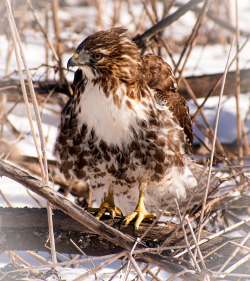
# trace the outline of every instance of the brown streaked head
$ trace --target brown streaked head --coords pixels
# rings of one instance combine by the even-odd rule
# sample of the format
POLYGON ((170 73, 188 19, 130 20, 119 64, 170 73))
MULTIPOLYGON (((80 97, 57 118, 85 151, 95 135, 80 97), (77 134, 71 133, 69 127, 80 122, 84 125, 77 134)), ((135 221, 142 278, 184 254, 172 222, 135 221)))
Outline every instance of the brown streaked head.
POLYGON ((77 66, 81 68, 89 68, 95 77, 106 75, 112 75, 122 80, 129 80, 133 79, 138 75, 141 64, 141 59, 139 50, 135 44, 130 40, 126 34, 126 29, 122 28, 112 28, 108 30, 97 32, 89 36, 83 41, 79 45, 73 55, 69 60, 67 66, 68 68, 72 66, 77 66))

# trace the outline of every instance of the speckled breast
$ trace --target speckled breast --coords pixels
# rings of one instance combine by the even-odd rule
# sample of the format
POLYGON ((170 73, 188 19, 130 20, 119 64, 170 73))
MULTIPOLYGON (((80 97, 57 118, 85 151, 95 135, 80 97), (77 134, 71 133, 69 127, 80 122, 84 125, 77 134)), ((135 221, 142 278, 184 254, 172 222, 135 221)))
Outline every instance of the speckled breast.
POLYGON ((74 107, 72 102, 67 104, 62 114, 63 118, 55 147, 55 154, 59 163, 59 169, 67 179, 76 179, 89 180, 93 188, 102 186, 107 183, 115 185, 128 186, 140 181, 159 182, 164 176, 168 168, 176 162, 181 162, 181 158, 177 155, 167 155, 167 146, 166 136, 160 128, 165 126, 162 122, 151 116, 147 121, 138 121, 139 129, 135 130, 132 127, 134 137, 128 144, 120 146, 112 145, 108 145, 96 135, 94 130, 83 123, 80 129, 77 123, 77 117, 72 108, 74 107))

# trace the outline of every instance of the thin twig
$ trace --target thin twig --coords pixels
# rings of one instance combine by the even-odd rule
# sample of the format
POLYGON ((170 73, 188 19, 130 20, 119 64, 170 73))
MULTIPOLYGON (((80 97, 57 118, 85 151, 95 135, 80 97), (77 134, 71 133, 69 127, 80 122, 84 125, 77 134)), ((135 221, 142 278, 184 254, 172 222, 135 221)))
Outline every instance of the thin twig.
MULTIPOLYGON (((231 24, 224 20, 216 17, 213 12, 208 11, 207 16, 210 19, 215 23, 225 29, 233 33, 235 33, 235 27, 231 25, 231 24)), ((250 36, 250 32, 244 30, 240 30, 240 35, 249 38, 250 36)), ((175 4, 175 6, 179 7, 179 8, 183 6, 183 3, 179 1, 176 1, 175 4)), ((201 11, 199 10, 201 9, 196 6, 192 7, 191 6, 191 10, 197 12, 201 11)))
POLYGON ((213 139, 212 148, 209 166, 208 174, 205 192, 204 196, 203 201, 200 219, 200 226, 198 231, 198 235, 197 239, 198 243, 199 243, 203 226, 203 220, 205 212, 206 205, 210 183, 212 173, 212 169, 215 151, 215 147, 218 129, 221 107, 222 100, 225 84, 226 79, 229 68, 230 57, 233 44, 234 44, 234 40, 233 40, 228 53, 226 64, 223 77, 221 89, 219 97, 217 111, 216 113, 215 126, 213 139))
POLYGON ((117 254, 110 258, 106 260, 97 266, 93 269, 90 270, 74 279, 73 281, 81 281, 88 280, 89 276, 93 274, 95 274, 102 269, 110 264, 111 264, 119 259, 124 256, 124 252, 117 254))
MULTIPOLYGON (((236 90, 235 94, 236 104, 236 108, 237 128, 237 135, 238 153, 238 157, 241 159, 243 158, 243 152, 242 133, 242 126, 240 108, 240 77, 239 58, 239 35, 240 37, 239 30, 239 24, 238 5, 238 0, 235 0, 235 23, 236 27, 235 31, 236 43, 236 50, 237 54, 236 59, 236 90)), ((240 160, 240 163, 243 164, 242 160, 240 160)))
MULTIPOLYGON (((48 12, 46 9, 45 20, 45 30, 43 27, 38 18, 31 2, 31 0, 26 0, 27 3, 30 9, 37 24, 40 30, 44 37, 45 41, 50 49, 51 49, 53 55, 55 60, 58 62, 59 62, 59 58, 57 52, 56 52, 54 47, 48 36, 48 29, 47 31, 48 25, 48 12)), ((47 48, 45 50, 47 53, 47 48)))
POLYGON ((208 4, 209 0, 205 0, 202 8, 200 12, 196 22, 190 35, 187 41, 186 42, 179 59, 175 66, 174 74, 177 70, 178 70, 181 63, 183 56, 184 58, 185 53, 187 53, 182 64, 181 70, 179 72, 179 79, 181 77, 188 59, 191 54, 192 49, 194 45, 195 40, 198 35, 198 33, 203 21, 208 9, 208 4))
POLYGON ((199 258, 200 258, 203 269, 206 269, 206 265, 204 261, 204 259, 201 252, 199 245, 198 245, 196 237, 194 233, 193 228, 188 217, 188 215, 186 215, 185 220, 186 220, 190 230, 190 232, 194 241, 194 243, 196 247, 197 253, 198 251, 199 258))
MULTIPOLYGON (((218 272, 222 272, 230 262, 237 254, 240 250, 240 247, 238 246, 234 251, 224 263, 220 268, 218 271, 218 272)), ((248 241, 250 237, 250 233, 248 233, 246 237, 245 236, 239 245, 240 245, 240 246, 244 246, 244 244, 248 241)))
POLYGON ((187 250, 195 266, 199 273, 200 271, 201 273, 201 270, 199 264, 198 264, 194 255, 191 249, 190 243, 189 243, 186 231, 184 224, 184 221, 181 214, 178 202, 175 198, 175 201, 178 213, 180 219, 183 232, 185 241, 187 246, 187 250))
POLYGON ((139 46, 143 49, 147 46, 147 42, 154 36, 158 33, 162 31, 168 26, 170 25, 177 20, 182 16, 189 11, 198 4, 204 1, 205 0, 190 0, 190 1, 177 10, 177 11, 170 15, 166 17, 153 26, 147 30, 141 35, 138 36, 134 39, 136 43, 139 46))
POLYGON ((145 279, 141 270, 135 260, 132 255, 129 254, 129 259, 131 262, 134 268, 138 275, 141 280, 142 281, 146 281, 146 279, 145 279))
POLYGON ((52 0, 52 12, 54 29, 56 41, 56 52, 58 56, 58 61, 59 73, 60 83, 63 83, 65 80, 64 74, 62 66, 62 52, 61 35, 60 36, 61 31, 60 24, 58 15, 59 5, 59 1, 57 0, 52 0))
POLYGON ((243 258, 231 265, 228 269, 223 272, 223 276, 225 273, 225 277, 227 275, 238 268, 241 265, 245 263, 250 260, 250 253, 248 253, 248 254, 243 257, 243 258))
MULTIPOLYGON (((216 233, 210 235, 206 238, 201 239, 198 243, 198 240, 197 242, 199 246, 212 240, 222 235, 232 231, 241 226, 245 224, 250 222, 250 218, 246 218, 248 219, 241 220, 241 221, 234 224, 216 233)), ((188 252, 188 250, 186 249, 181 252, 175 255, 175 256, 173 257, 178 258, 182 256, 188 252)), ((191 250, 196 247, 196 245, 192 245, 190 248, 191 250)))

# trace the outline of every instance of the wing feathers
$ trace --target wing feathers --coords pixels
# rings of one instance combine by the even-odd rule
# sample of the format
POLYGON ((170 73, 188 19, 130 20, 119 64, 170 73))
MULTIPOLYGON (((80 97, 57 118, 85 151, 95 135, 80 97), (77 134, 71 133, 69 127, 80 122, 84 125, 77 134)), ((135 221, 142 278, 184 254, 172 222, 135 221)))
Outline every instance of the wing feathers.
POLYGON ((158 104, 167 105, 176 120, 183 129, 187 139, 188 144, 192 144, 193 138, 192 127, 192 123, 189 112, 189 109, 184 98, 178 93, 177 88, 177 84, 174 76, 172 72, 171 68, 163 59, 158 56, 154 55, 146 55, 142 57, 143 61, 143 68, 144 76, 146 80, 149 87, 155 91, 155 98, 158 104))

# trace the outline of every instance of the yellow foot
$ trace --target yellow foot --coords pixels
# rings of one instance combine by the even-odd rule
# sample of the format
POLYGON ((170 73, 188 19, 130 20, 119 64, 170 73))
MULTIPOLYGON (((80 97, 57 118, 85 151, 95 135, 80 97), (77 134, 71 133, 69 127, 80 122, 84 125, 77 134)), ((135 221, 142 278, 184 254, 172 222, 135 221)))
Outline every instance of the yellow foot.
POLYGON ((118 207, 114 206, 112 206, 107 202, 103 202, 100 207, 96 216, 96 217, 99 221, 107 211, 111 216, 114 220, 115 217, 120 217, 122 216, 122 212, 121 211, 118 207))
POLYGON ((156 215, 147 211, 144 209, 136 209, 134 212, 126 216, 124 220, 124 224, 127 225, 133 221, 135 219, 136 219, 134 225, 136 230, 138 230, 140 225, 141 224, 143 220, 152 220, 156 218, 156 215))
POLYGON ((115 217, 121 217, 122 215, 122 214, 121 210, 117 207, 115 206, 113 194, 109 192, 107 196, 104 197, 104 200, 101 205, 96 216, 96 217, 99 221, 107 211, 111 216, 114 220, 115 217))
POLYGON ((140 183, 139 196, 136 208, 134 212, 126 216, 124 220, 124 224, 127 225, 135 219, 135 223, 134 225, 136 230, 138 230, 140 225, 143 220, 147 219, 152 220, 156 218, 156 215, 147 211, 144 204, 144 185, 140 183))

